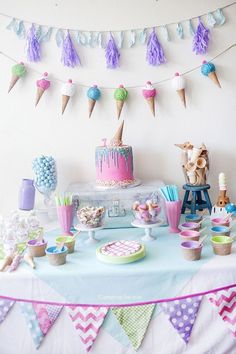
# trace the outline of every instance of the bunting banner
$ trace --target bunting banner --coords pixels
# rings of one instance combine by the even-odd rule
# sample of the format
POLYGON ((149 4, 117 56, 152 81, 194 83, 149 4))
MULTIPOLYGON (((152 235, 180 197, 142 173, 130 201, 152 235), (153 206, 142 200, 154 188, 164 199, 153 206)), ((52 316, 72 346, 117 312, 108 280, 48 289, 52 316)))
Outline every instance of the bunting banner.
POLYGON ((4 321, 8 314, 10 310, 13 306, 15 303, 15 301, 6 299, 0 299, 0 324, 4 321))
POLYGON ((109 69, 115 69, 119 66, 120 58, 119 50, 127 43, 128 48, 132 48, 138 43, 142 45, 147 45, 147 53, 146 57, 148 65, 159 65, 167 62, 163 49, 158 37, 163 37, 165 41, 170 41, 169 28, 175 27, 176 36, 181 40, 187 37, 185 27, 187 22, 188 34, 193 37, 192 51, 196 54, 205 54, 208 48, 210 36, 210 30, 216 26, 222 26, 225 22, 225 17, 222 10, 236 4, 236 0, 227 5, 212 11, 210 10, 205 13, 201 14, 189 19, 180 20, 175 23, 170 23, 158 25, 151 27, 125 29, 118 31, 114 30, 104 31, 95 31, 66 28, 60 28, 53 26, 46 26, 10 16, 0 12, 0 16, 11 19, 6 28, 16 34, 17 38, 26 40, 26 56, 28 61, 37 62, 41 60, 41 44, 50 40, 53 34, 57 45, 61 50, 61 61, 62 65, 73 68, 82 65, 76 47, 83 46, 91 48, 99 47, 105 50, 106 67, 109 69), (193 23, 196 19, 198 22, 194 27, 193 23))
POLYGON ((179 334, 186 344, 188 343, 191 335, 192 329, 194 325, 200 305, 201 304, 202 296, 196 297, 189 297, 184 299, 161 303, 160 306, 163 311, 168 317, 169 321, 179 334))
POLYGON ((212 304, 213 306, 217 307, 220 316, 232 333, 235 338, 236 336, 236 287, 228 289, 227 289, 215 292, 207 295, 207 297, 212 304))
POLYGON ((142 342, 150 322, 155 306, 156 305, 145 305, 143 306, 121 307, 116 308, 112 308, 112 311, 119 323, 129 339, 134 349, 138 350, 142 342))
POLYGON ((77 330, 86 351, 89 352, 91 349, 98 335, 100 329, 108 312, 108 308, 104 307, 92 307, 88 306, 84 307, 76 306, 78 307, 72 306, 68 306, 67 310, 76 330, 77 330))

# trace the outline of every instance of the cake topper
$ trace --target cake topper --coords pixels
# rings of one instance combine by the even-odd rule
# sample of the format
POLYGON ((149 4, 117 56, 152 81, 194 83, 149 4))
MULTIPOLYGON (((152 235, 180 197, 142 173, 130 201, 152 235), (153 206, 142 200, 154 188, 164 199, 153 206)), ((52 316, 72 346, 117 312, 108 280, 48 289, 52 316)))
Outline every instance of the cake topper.
POLYGON ((116 133, 112 139, 111 138, 110 145, 115 146, 121 146, 122 144, 122 137, 124 124, 124 120, 123 120, 116 133))

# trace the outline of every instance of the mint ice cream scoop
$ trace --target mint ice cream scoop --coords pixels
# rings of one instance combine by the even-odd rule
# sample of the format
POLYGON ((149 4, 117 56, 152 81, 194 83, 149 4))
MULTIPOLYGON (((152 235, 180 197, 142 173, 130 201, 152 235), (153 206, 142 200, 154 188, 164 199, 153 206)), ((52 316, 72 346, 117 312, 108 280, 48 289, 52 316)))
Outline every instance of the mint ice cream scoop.
POLYGON ((125 89, 123 85, 120 85, 119 88, 116 89, 114 93, 114 98, 119 101, 125 101, 127 99, 128 95, 128 91, 125 89))
POLYGON ((26 74, 26 70, 25 66, 23 62, 21 62, 13 66, 11 72, 12 70, 12 75, 13 75, 21 77, 25 75, 26 74))

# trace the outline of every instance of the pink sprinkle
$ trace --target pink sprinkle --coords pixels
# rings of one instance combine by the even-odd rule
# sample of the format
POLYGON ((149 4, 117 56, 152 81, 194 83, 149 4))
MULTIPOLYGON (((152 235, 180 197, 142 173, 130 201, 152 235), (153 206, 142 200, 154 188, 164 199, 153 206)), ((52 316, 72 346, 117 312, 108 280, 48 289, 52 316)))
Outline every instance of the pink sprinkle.
POLYGON ((121 84, 120 86, 119 84, 119 88, 123 88, 125 87, 121 84))
POLYGON ((206 64, 207 62, 205 59, 202 63, 202 64, 206 64))
POLYGON ((43 77, 45 77, 49 76, 48 75, 47 71, 46 73, 45 71, 43 75, 45 76, 43 77))
POLYGON ((181 75, 177 72, 176 71, 175 76, 179 76, 181 75))
POLYGON ((20 64, 23 65, 24 65, 24 62, 21 61, 20 64))
POLYGON ((94 88, 97 88, 97 85, 93 85, 94 88))
POLYGON ((146 84, 151 85, 151 82, 149 81, 148 80, 146 84))
POLYGON ((68 79, 68 83, 72 83, 72 79, 68 79))

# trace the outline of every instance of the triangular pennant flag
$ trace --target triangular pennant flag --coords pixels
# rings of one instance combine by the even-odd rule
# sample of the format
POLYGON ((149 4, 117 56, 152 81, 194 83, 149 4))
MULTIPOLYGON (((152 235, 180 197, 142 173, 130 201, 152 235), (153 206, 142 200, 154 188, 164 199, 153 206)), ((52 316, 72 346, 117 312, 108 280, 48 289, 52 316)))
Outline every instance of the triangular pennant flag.
POLYGON ((160 306, 163 311, 168 317, 169 321, 178 332, 181 337, 185 342, 187 344, 190 338, 191 332, 196 319, 200 304, 201 304, 202 296, 195 297, 189 297, 184 299, 176 300, 168 302, 161 303, 160 306))
POLYGON ((33 305, 35 312, 37 316, 38 323, 43 334, 44 334, 45 337, 50 328, 51 328, 58 317, 62 308, 62 306, 51 305, 43 304, 33 303, 33 305))
POLYGON ((90 307, 68 306, 67 309, 70 317, 75 327, 78 332, 81 339, 87 352, 89 352, 92 347, 102 325, 109 308, 104 307, 90 307))
POLYGON ((112 308, 112 311, 116 317, 118 321, 128 337, 134 349, 138 350, 142 342, 146 332, 152 316, 155 305, 146 305, 142 306, 132 306, 128 307, 112 308))
POLYGON ((4 321, 6 317, 9 312, 9 311, 12 307, 14 305, 15 301, 10 300, 6 299, 0 299, 0 324, 4 321))
POLYGON ((22 302, 20 304, 22 312, 24 315, 29 329, 33 338, 33 340, 37 349, 39 348, 44 338, 43 332, 42 332, 38 322, 37 316, 36 314, 33 306, 32 303, 26 303, 22 302))
POLYGON ((215 292, 215 293, 210 294, 206 295, 210 302, 218 308, 218 312, 221 317, 236 338, 236 287, 232 288, 215 292))

